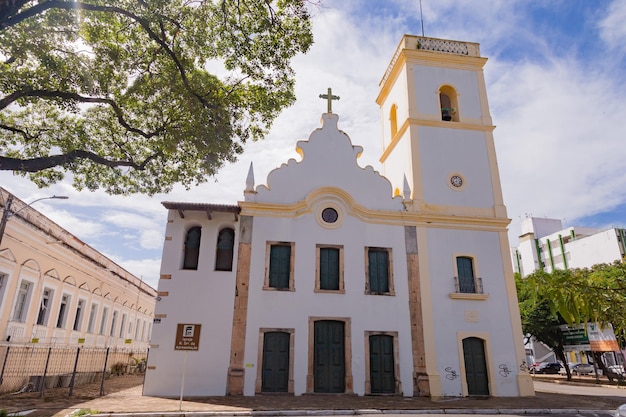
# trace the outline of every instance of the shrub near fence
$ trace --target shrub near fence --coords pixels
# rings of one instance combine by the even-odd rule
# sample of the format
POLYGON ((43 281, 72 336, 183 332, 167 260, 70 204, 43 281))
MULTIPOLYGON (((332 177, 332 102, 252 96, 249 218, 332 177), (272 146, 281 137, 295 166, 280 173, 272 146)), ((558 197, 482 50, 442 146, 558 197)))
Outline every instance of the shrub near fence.
POLYGON ((19 346, 3 345, 0 349, 0 393, 23 392, 27 391, 44 393, 46 389, 60 387, 68 387, 68 395, 71 395, 73 386, 89 383, 109 378, 111 374, 120 375, 131 373, 144 372, 147 355, 147 351, 119 348, 67 347, 51 347, 32 345, 19 346))

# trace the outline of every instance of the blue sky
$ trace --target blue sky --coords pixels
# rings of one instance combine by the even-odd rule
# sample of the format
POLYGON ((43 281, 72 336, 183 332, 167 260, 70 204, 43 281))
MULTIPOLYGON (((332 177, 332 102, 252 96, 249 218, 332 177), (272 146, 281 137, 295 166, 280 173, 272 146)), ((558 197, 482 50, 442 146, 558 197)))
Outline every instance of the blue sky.
MULTIPOLYGON (((496 128, 494 135, 504 197, 511 223, 509 237, 515 246, 521 218, 527 215, 562 219, 566 225, 602 227, 626 225, 626 48, 626 2, 622 0, 561 0, 543 1, 521 0, 422 0, 425 36, 481 43, 481 55, 489 59, 484 71, 492 116, 496 128)), ((378 160, 381 150, 379 109, 375 103, 379 82, 403 34, 421 35, 419 0, 325 0, 312 12, 316 43, 307 55, 295 58, 297 103, 282 113, 265 141, 248 144, 237 162, 224 168, 214 180, 188 191, 178 188, 166 195, 119 197, 97 192, 76 192, 66 182, 41 191, 23 178, 4 172, 0 173, 0 184, 27 202, 46 195, 65 194, 71 199, 38 201, 35 207, 81 239, 153 286, 157 285, 166 217, 161 201, 189 201, 233 204, 242 199, 248 167, 253 163, 257 185, 264 183, 268 172, 291 158, 299 159, 294 146, 317 128, 326 104, 317 97, 330 86, 342 99, 332 105, 339 118, 339 127, 349 135, 354 145, 365 147, 359 164, 381 170, 378 160)))

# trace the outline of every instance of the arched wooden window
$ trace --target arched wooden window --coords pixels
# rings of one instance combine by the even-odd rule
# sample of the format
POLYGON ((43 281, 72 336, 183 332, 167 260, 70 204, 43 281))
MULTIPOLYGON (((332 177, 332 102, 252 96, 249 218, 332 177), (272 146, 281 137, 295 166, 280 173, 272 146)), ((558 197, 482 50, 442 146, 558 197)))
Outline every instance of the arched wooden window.
POLYGON ((456 90, 452 87, 447 85, 443 85, 439 91, 439 95, 441 115, 443 121, 459 121, 459 112, 458 105, 457 94, 456 90))
POLYGON ((197 270, 198 264, 199 252, 201 233, 201 227, 192 227, 187 233, 184 246, 184 256, 183 269, 197 270))
POLYGON ((389 115, 390 120, 391 136, 391 140, 395 136, 398 130, 397 123, 397 107, 394 103, 391 107, 390 112, 390 117, 389 115))
POLYGON ((218 236, 216 248, 216 261, 215 270, 222 271, 232 271, 234 241, 235 233, 232 228, 225 228, 220 231, 218 236))

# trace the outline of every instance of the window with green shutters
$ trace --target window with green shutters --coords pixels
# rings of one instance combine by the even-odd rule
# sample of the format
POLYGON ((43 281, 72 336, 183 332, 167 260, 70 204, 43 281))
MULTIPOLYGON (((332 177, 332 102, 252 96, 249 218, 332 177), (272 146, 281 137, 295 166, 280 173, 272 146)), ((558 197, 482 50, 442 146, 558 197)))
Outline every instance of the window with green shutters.
POLYGON ((475 293, 476 291, 475 279, 473 265, 473 258, 460 256, 456 258, 458 278, 458 291, 461 293, 475 293))
POLYGON ((339 248, 325 247, 320 249, 320 289, 325 290, 339 290, 340 278, 339 252, 339 248))
POLYGON ((285 289, 289 288, 291 265, 291 245, 271 245, 270 251, 269 278, 269 287, 274 288, 285 289))
POLYGON ((332 245, 318 244, 316 247, 317 268, 316 273, 316 284, 315 291, 324 292, 330 291, 344 293, 343 272, 343 247, 340 245, 332 245))
POLYGON ((369 263, 369 277, 370 293, 383 293, 388 292, 389 288, 388 283, 388 270, 389 272, 388 263, 389 262, 388 253, 386 250, 371 248, 368 253, 369 263))
POLYGON ((371 294, 389 294, 393 293, 391 273, 390 249, 386 248, 379 248, 371 247, 367 249, 367 273, 367 292, 371 294))

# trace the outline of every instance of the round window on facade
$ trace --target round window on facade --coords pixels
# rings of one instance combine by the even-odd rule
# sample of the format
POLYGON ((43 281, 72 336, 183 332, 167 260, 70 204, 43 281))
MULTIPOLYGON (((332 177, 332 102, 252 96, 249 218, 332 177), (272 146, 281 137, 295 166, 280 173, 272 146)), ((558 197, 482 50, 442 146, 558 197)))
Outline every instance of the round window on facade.
POLYGON ((451 185, 455 187, 459 188, 463 185, 463 181, 462 177, 458 175, 455 175, 450 178, 451 185))
POLYGON ((338 213, 334 208, 328 207, 322 210, 321 216, 324 222, 331 224, 336 222, 338 219, 338 213))
POLYGON ((452 190, 456 191, 460 191, 464 189, 466 187, 467 183, 466 179, 462 174, 458 173, 454 172, 456 173, 451 173, 448 177, 448 185, 452 190))

